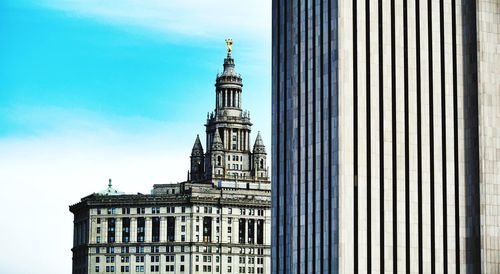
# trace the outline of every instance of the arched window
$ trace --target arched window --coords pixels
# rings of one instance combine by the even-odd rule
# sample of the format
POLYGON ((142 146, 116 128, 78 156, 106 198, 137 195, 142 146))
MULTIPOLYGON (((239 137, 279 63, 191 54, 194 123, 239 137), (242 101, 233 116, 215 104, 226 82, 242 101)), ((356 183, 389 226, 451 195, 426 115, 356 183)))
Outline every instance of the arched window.
POLYGON ((264 159, 260 159, 260 169, 264 169, 264 159))
POLYGON ((221 156, 219 156, 221 155, 217 156, 217 165, 220 166, 221 166, 221 156))

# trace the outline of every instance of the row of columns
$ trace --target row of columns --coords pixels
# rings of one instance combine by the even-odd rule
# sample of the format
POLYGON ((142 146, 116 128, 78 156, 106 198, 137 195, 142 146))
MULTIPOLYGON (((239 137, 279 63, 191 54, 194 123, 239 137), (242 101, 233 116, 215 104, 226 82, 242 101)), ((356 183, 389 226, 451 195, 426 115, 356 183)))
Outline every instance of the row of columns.
MULTIPOLYGON (((123 231, 123 224, 122 222, 123 218, 115 218, 115 243, 122 243, 123 231)), ((129 238, 129 242, 137 242, 137 217, 130 217, 129 238)), ((152 217, 145 217, 144 242, 152 242, 152 217)), ((160 241, 164 242, 167 241, 167 217, 160 217, 160 241)), ((101 221, 101 231, 98 235, 94 229, 95 236, 101 236, 101 243, 107 243, 108 237, 108 225, 107 221, 101 221)), ((91 238, 91 243, 96 243, 96 237, 91 238)))
POLYGON ((218 108, 231 107, 241 108, 241 92, 240 90, 232 89, 223 89, 216 92, 218 93, 216 97, 216 104, 218 108))
MULTIPOLYGON (((250 146, 249 141, 249 136, 250 132, 248 130, 240 129, 236 129, 237 137, 237 150, 242 151, 250 150, 249 149, 250 146)), ((233 145, 232 134, 234 130, 235 129, 227 128, 223 131, 224 139, 223 137, 224 147, 229 150, 232 150, 232 143, 233 145)))
MULTIPOLYGON (((211 238, 213 243, 217 242, 217 236, 219 236, 219 242, 228 242, 225 238, 228 234, 227 232, 228 224, 228 217, 224 216, 217 225, 216 217, 212 217, 212 229, 211 238), (219 226, 219 233, 216 232, 216 227, 219 226)), ((257 222, 260 220, 263 222, 263 244, 269 244, 270 240, 266 229, 269 228, 270 223, 266 219, 252 219, 254 222, 254 244, 257 244, 257 222)), ((198 233, 200 242, 203 242, 203 216, 200 214, 200 222, 195 224, 194 220, 190 222, 192 224, 190 234, 186 229, 186 242, 188 240, 189 235, 193 243, 195 240, 195 231, 194 226, 199 225, 201 230, 198 233)), ((137 243, 137 218, 132 217, 130 218, 129 239, 130 243, 137 243)), ((122 243, 123 230, 122 218, 115 218, 115 243, 122 243)), ((148 243, 152 242, 152 217, 145 217, 145 237, 144 242, 148 243)), ((231 235, 232 239, 232 243, 239 243, 239 219, 233 217, 231 235)), ((167 242, 167 217, 160 217, 160 242, 167 242)), ((103 221, 101 224, 101 243, 107 243, 108 229, 107 222, 103 221)), ((248 221, 250 220, 245 218, 245 243, 248 243, 248 221)), ((180 229, 177 229, 177 221, 176 226, 174 239, 179 242, 180 229)), ((95 236, 91 241, 91 243, 96 243, 95 236)), ((186 228, 189 222, 186 220, 186 228)))

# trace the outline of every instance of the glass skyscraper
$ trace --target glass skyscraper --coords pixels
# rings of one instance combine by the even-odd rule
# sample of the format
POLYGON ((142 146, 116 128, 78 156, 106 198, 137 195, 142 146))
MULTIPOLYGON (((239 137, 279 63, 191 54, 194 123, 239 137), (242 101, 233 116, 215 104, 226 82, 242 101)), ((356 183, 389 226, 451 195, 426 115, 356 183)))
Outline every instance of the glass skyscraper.
POLYGON ((272 232, 272 273, 500 273, 500 66, 500 2, 484 0, 469 1, 463 0, 348 0, 273 0, 273 63, 272 232))

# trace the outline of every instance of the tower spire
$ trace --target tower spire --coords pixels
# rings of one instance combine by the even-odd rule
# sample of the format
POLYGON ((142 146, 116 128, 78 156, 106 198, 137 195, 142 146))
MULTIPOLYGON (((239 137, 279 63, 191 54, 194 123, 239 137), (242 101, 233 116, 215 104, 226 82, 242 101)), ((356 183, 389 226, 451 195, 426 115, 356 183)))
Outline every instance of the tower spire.
POLYGON ((253 151, 254 154, 266 154, 265 146, 261 136, 260 131, 259 131, 257 135, 256 140, 254 144, 253 151))
POLYGON ((194 180, 198 180, 202 179, 204 171, 204 155, 203 148, 200 141, 199 136, 198 134, 197 136, 192 150, 191 157, 191 179, 194 180))
POLYGON ((201 142, 199 138, 199 135, 197 135, 195 142, 193 146, 192 153, 192 155, 197 155, 195 156, 202 155, 203 155, 203 148, 201 142))
POLYGON ((215 131, 214 138, 211 149, 213 150, 211 151, 222 151, 224 149, 222 140, 221 139, 219 133, 220 132, 216 129, 215 131))

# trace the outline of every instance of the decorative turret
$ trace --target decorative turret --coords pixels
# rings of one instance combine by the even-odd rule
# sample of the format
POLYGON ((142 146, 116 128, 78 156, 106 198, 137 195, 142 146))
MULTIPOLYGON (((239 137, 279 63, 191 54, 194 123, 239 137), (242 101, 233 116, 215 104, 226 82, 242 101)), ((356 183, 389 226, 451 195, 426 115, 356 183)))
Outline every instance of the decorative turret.
POLYGON ((202 145, 199 138, 199 135, 197 135, 192 151, 191 156, 191 179, 194 180, 199 180, 203 179, 204 170, 203 165, 204 167, 204 153, 202 145))
POLYGON ((223 143, 220 137, 219 132, 218 130, 215 130, 214 139, 211 148, 212 151, 223 151, 224 149, 223 143))
POLYGON ((260 130, 257 135, 256 140, 254 144, 253 151, 254 154, 267 154, 265 149, 265 145, 264 145, 260 132, 260 130))
POLYGON ((214 135, 213 140, 211 147, 211 155, 210 170, 208 167, 206 171, 211 170, 211 174, 207 174, 207 177, 215 177, 224 175, 225 163, 225 158, 223 142, 222 141, 219 134, 219 132, 216 128, 214 135))
POLYGON ((264 143, 263 142, 260 132, 258 132, 255 143, 254 144, 253 150, 254 170, 254 175, 255 177, 266 178, 268 177, 268 172, 266 160, 267 160, 267 155, 264 143))

